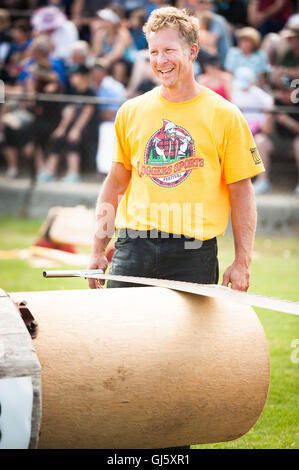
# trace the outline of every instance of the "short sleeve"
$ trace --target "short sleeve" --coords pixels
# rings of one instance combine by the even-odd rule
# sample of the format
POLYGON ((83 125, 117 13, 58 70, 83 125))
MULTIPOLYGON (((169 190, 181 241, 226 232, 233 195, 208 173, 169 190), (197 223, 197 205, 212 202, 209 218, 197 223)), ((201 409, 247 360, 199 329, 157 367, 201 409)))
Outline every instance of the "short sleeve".
POLYGON ((250 129, 242 113, 236 108, 231 114, 226 130, 223 149, 222 162, 223 174, 226 184, 233 183, 247 178, 251 178, 264 171, 264 167, 253 137, 250 129))
POLYGON ((116 116, 115 123, 115 136, 113 145, 112 162, 118 162, 123 164, 127 170, 131 171, 132 167, 131 163, 130 154, 131 154, 129 145, 128 140, 126 137, 126 129, 127 125, 126 118, 126 114, 124 111, 124 105, 118 111, 116 116))

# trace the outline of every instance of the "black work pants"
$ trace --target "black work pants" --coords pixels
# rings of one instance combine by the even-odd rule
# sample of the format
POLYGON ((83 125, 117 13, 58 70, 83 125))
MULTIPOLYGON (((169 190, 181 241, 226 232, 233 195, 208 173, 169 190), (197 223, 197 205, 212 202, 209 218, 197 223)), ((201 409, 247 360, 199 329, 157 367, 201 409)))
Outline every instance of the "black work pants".
MULTIPOLYGON (((109 273, 115 275, 124 275, 166 279, 207 284, 217 284, 219 275, 217 253, 217 239, 215 238, 203 242, 182 236, 178 238, 174 235, 156 231, 140 232, 128 229, 121 229, 115 245, 115 251, 110 266, 109 273)), ((141 286, 136 284, 113 281, 108 281, 107 288, 141 286)))

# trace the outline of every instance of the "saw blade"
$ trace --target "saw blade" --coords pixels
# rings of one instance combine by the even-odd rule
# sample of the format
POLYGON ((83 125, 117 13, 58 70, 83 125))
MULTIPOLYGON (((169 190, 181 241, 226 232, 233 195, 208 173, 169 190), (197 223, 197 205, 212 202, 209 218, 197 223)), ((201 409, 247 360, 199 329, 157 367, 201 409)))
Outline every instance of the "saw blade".
POLYGON ((194 294, 220 298, 230 301, 282 312, 297 315, 299 315, 299 302, 290 301, 247 292, 240 291, 219 285, 211 284, 199 284, 191 282, 179 281, 164 279, 115 275, 105 274, 100 270, 91 270, 79 271, 68 270, 64 271, 44 271, 44 277, 82 277, 86 279, 98 279, 132 283, 156 287, 161 287, 194 294))

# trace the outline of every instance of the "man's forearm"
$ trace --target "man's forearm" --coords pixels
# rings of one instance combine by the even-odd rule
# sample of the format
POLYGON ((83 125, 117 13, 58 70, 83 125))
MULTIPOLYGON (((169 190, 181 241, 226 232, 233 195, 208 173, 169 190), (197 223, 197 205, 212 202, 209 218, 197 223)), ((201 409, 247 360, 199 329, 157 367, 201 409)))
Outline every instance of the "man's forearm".
POLYGON ((234 240, 235 252, 235 262, 242 264, 247 267, 249 267, 251 262, 253 249, 256 226, 256 219, 257 221, 254 193, 251 183, 247 185, 248 187, 248 192, 238 192, 231 191, 231 221, 234 240))
POLYGON ((254 193, 250 179, 249 178, 229 185, 229 189, 231 206, 231 219, 235 250, 235 258, 232 264, 224 271, 222 285, 227 286, 230 284, 233 289, 247 291, 250 284, 250 272, 249 267, 251 263, 256 225, 256 213, 254 193))

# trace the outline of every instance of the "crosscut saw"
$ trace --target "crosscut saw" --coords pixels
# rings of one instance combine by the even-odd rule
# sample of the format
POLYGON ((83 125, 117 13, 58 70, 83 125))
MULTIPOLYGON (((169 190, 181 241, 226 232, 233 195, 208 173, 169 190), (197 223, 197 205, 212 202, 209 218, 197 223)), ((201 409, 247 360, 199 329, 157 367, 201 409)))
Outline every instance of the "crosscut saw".
POLYGON ((290 301, 247 292, 240 291, 219 285, 211 284, 199 284, 192 282, 177 281, 164 279, 114 275, 104 274, 102 270, 60 270, 56 271, 44 271, 43 276, 47 278, 62 277, 78 277, 88 279, 98 279, 125 282, 136 284, 140 284, 155 287, 161 287, 189 293, 211 297, 215 297, 234 302, 292 314, 299 315, 299 302, 290 301))

